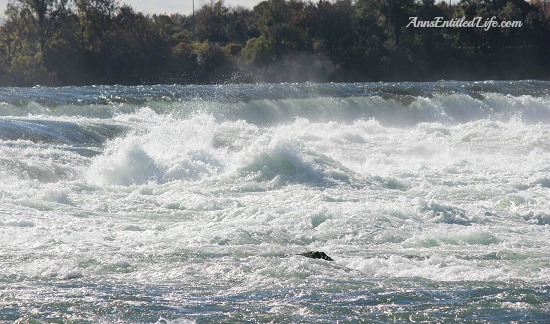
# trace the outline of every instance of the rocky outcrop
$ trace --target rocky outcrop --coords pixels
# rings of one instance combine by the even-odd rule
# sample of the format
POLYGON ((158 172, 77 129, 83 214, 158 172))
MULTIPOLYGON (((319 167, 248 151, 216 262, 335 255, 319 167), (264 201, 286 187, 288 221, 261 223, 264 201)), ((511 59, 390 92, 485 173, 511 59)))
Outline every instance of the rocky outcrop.
POLYGON ((318 251, 307 251, 309 252, 300 253, 299 255, 314 259, 321 259, 329 261, 335 261, 330 257, 329 257, 326 253, 318 251))

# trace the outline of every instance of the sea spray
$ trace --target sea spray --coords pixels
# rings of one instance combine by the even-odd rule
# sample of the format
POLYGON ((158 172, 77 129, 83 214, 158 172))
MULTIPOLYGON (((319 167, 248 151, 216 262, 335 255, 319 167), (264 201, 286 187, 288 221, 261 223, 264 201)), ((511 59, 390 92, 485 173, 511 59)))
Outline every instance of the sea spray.
POLYGON ((531 81, 501 82, 474 82, 315 84, 259 84, 255 85, 31 88, 0 89, 0 279, 3 285, 0 321, 32 320, 53 321, 153 322, 164 320, 231 321, 386 321, 405 320, 540 321, 547 320, 549 296, 548 214, 550 147, 548 82, 531 81), (324 251, 334 262, 299 256, 306 251, 324 251))

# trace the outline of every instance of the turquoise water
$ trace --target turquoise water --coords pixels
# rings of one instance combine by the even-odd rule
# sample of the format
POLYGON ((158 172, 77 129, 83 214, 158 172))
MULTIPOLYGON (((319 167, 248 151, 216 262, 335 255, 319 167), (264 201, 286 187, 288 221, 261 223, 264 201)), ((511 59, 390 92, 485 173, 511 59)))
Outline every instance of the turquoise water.
POLYGON ((327 322, 343 321, 454 322, 550 322, 550 127, 550 83, 538 81, 496 82, 474 82, 318 84, 262 84, 258 85, 28 88, 1 88, 0 96, 0 322, 216 322, 222 321, 327 322), (315 260, 298 255, 307 251, 324 251, 335 261, 315 260))

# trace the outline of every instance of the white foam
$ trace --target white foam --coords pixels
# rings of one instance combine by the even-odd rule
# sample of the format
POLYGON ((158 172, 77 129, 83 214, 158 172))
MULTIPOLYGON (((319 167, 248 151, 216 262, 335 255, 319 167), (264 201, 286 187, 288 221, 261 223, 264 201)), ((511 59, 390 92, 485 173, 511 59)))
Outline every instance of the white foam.
MULTIPOLYGON (((301 98, 262 102, 214 103, 172 103, 165 114, 159 106, 126 111, 107 121, 129 130, 104 144, 97 156, 76 153, 65 147, 44 146, 22 141, 0 143, 0 266, 3 280, 77 280, 108 285, 121 282, 159 287, 188 286, 219 294, 254 292, 274 287, 297 290, 308 283, 349 282, 360 287, 366 280, 411 279, 420 278, 437 281, 478 281, 544 283, 550 280, 548 268, 548 176, 550 161, 550 132, 546 120, 536 123, 525 116, 544 116, 548 98, 524 98, 485 94, 485 100, 462 95, 437 95, 413 98, 410 104, 380 97, 316 98, 301 98), (326 251, 336 262, 308 259, 295 254, 312 250, 326 251), (356 118, 355 108, 371 109, 379 118, 356 118), (518 108, 521 116, 500 117, 489 111, 496 108, 503 114, 518 108), (343 106, 350 108, 342 119, 330 118, 343 106), (415 120, 395 121, 402 116, 412 116, 421 111, 415 120), (250 107, 264 107, 263 116, 250 107), (198 106, 206 112, 189 112, 198 106)), ((279 304, 272 311, 303 312, 298 308, 279 304)))
POLYGON ((89 182, 101 185, 106 185, 110 184, 127 186, 129 185, 144 184, 150 182, 156 182, 162 179, 163 173, 161 169, 155 162, 153 158, 149 156, 137 141, 131 138, 117 142, 112 149, 112 153, 100 156, 94 163, 86 175, 89 182))

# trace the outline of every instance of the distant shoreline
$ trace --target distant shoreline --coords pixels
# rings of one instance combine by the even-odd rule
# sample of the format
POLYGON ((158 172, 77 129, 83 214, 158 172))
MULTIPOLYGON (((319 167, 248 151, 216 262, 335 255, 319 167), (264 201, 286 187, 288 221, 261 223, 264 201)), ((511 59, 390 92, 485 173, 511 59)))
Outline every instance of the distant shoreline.
POLYGON ((220 1, 198 8, 193 15, 146 15, 113 0, 95 1, 44 2, 44 6, 34 7, 25 1, 19 0, 8 5, 0 30, 0 86, 32 86, 38 84, 53 86, 108 84, 140 85, 161 84, 210 84, 268 82, 427 82, 441 80, 520 80, 529 79, 550 80, 550 10, 541 3, 511 0, 494 3, 463 1, 450 5, 446 2, 435 3, 430 1, 418 3, 413 0, 388 1, 382 0, 348 0, 311 2, 276 0, 263 1, 251 9, 227 6, 220 1), (411 18, 424 22, 445 21, 519 22, 518 28, 416 28, 410 25, 411 18))

